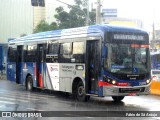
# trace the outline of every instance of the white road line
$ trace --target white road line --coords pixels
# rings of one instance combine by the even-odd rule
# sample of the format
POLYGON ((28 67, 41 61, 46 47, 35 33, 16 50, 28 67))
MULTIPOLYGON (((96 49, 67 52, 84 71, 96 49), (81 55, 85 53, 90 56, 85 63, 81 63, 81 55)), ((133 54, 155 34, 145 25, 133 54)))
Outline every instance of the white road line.
MULTIPOLYGON (((30 93, 29 94, 27 93, 28 94, 24 93, 23 95, 23 92, 18 93, 16 92, 17 93, 11 92, 7 92, 9 93, 4 92, 6 93, 3 93, 3 96, 4 94, 13 95, 17 95, 24 96, 35 97, 33 98, 37 97, 35 98, 39 97, 37 98, 44 98, 42 99, 57 97, 55 96, 50 96, 46 94, 47 95, 42 95, 30 93)), ((1 95, 2 93, 0 93, 1 95)))
POLYGON ((29 110, 41 111, 46 111, 44 110, 32 108, 25 108, 29 110))
POLYGON ((35 98, 26 96, 23 96, 19 95, 21 96, 17 95, 16 96, 14 95, 10 96, 12 95, 1 95, 1 97, 13 98, 18 99, 18 98, 21 99, 30 100, 28 101, 33 100, 39 100, 39 98, 35 98))
POLYGON ((17 102, 17 101, 24 102, 30 102, 27 100, 17 99, 11 98, 7 97, 9 98, 4 97, 0 97, 0 100, 3 100, 1 99, 6 100, 17 102))
POLYGON ((15 102, 3 101, 0 100, 0 103, 3 104, 17 104, 15 102))

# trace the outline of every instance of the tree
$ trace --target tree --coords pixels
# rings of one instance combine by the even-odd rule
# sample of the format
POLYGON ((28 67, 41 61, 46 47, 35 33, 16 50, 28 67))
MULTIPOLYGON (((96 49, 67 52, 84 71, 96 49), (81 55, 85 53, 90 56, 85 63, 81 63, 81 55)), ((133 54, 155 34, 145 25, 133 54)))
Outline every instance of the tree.
MULTIPOLYGON (((61 6, 57 8, 56 9, 57 14, 54 15, 55 19, 56 18, 58 26, 59 29, 63 29, 68 28, 78 27, 85 26, 86 22, 87 9, 84 7, 85 3, 85 1, 79 0, 75 0, 75 5, 72 6, 68 6, 70 10, 69 12, 64 11, 64 10, 61 6)), ((90 19, 89 24, 92 25, 90 24, 95 24, 96 15, 95 11, 91 11, 90 14, 90 19)))
MULTIPOLYGON (((38 24, 34 30, 34 33, 46 31, 57 29, 61 29, 77 27, 85 26, 86 25, 86 21, 87 9, 84 7, 86 3, 84 0, 83 1, 81 0, 75 0, 75 5, 72 6, 68 6, 70 10, 68 11, 70 12, 66 12, 61 6, 56 8, 57 15, 56 13, 54 16, 56 19, 57 23, 55 22, 51 22, 53 23, 49 24, 45 21, 43 20, 38 24)), ((90 18, 89 25, 91 25, 95 24, 96 14, 97 13, 93 10, 89 13, 90 17, 89 15, 90 18)))
POLYGON ((90 19, 90 20, 89 24, 92 25, 96 24, 96 10, 95 9, 91 9, 93 10, 89 13, 90 19))
POLYGON ((69 13, 68 13, 65 11, 64 11, 63 7, 59 6, 61 7, 56 8, 56 10, 57 14, 53 16, 57 19, 59 29, 67 28, 70 27, 70 23, 69 22, 70 20, 69 13))
POLYGON ((57 29, 57 23, 55 22, 53 22, 49 25, 46 21, 42 20, 36 27, 34 30, 34 33, 46 31, 57 29))
POLYGON ((49 28, 51 28, 48 30, 53 30, 58 29, 57 23, 55 22, 53 22, 51 23, 49 28))
POLYGON ((23 33, 19 36, 22 37, 27 35, 28 34, 23 33))

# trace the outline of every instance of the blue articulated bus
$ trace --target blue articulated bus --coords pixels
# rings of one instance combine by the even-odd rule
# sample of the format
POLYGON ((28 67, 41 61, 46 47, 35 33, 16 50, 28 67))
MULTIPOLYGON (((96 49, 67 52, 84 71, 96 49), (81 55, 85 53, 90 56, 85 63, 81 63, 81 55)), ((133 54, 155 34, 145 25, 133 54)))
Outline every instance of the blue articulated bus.
POLYGON ((106 24, 107 25, 97 25, 74 28, 37 33, 22 37, 9 41, 8 48, 7 79, 23 85, 30 91, 34 88, 39 88, 52 90, 57 91, 61 91, 73 94, 77 99, 81 101, 85 101, 89 99, 91 95, 99 97, 111 96, 114 101, 121 101, 125 96, 142 95, 148 94, 150 91, 149 87, 151 82, 150 67, 149 40, 147 32, 137 28, 110 25, 106 24))

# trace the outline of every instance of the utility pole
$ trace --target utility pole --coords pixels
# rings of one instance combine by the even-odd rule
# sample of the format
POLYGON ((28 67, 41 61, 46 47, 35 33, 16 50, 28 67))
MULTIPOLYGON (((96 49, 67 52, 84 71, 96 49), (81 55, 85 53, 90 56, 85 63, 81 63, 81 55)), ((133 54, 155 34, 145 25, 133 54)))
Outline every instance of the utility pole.
POLYGON ((156 46, 155 35, 155 25, 153 20, 153 26, 152 30, 153 28, 152 33, 152 37, 153 47, 155 50, 156 46))
POLYGON ((86 0, 87 13, 86 21, 86 25, 89 25, 89 0, 86 0))
POLYGON ((89 25, 89 19, 90 21, 89 14, 89 0, 83 0, 84 4, 83 8, 84 7, 85 7, 87 11, 86 18, 86 25, 89 25))
POLYGON ((101 22, 101 12, 100 14, 101 8, 101 1, 99 0, 97 0, 97 4, 96 15, 96 24, 100 24, 101 22))
POLYGON ((154 42, 155 39, 155 26, 153 21, 153 38, 152 36, 154 42))

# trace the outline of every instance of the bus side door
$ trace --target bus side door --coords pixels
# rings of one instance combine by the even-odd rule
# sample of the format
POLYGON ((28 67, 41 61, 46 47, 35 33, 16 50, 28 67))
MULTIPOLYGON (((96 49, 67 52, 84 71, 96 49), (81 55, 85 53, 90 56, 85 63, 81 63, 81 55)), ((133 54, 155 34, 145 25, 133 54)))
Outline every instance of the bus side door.
POLYGON ((23 71, 22 73, 22 69, 23 55, 23 46, 21 45, 19 46, 17 46, 16 60, 16 83, 20 84, 21 83, 23 82, 22 79, 23 76, 22 75, 23 71))
POLYGON ((89 40, 88 42, 87 40, 86 49, 86 74, 87 78, 86 87, 89 94, 98 94, 98 76, 99 72, 100 58, 100 40, 89 40))
POLYGON ((44 68, 45 70, 44 62, 45 64, 45 59, 46 47, 45 49, 46 45, 44 44, 38 44, 37 49, 38 50, 37 54, 38 52, 37 57, 37 62, 36 67, 37 65, 37 71, 36 69, 37 73, 37 86, 43 88, 45 83, 44 84, 45 80, 44 82, 45 75, 44 72, 45 74, 44 68))

